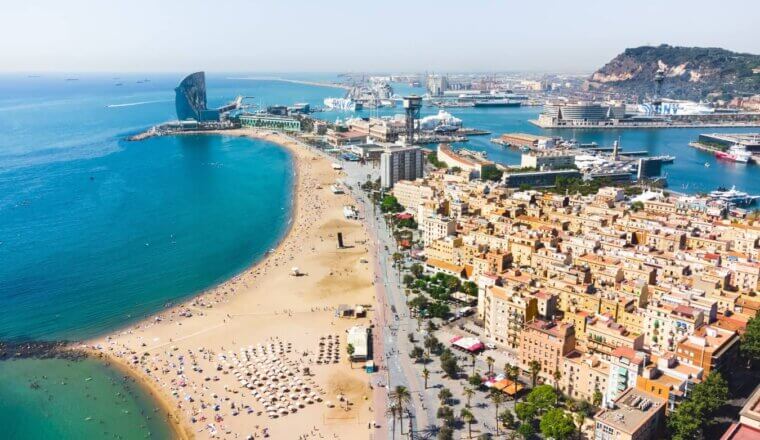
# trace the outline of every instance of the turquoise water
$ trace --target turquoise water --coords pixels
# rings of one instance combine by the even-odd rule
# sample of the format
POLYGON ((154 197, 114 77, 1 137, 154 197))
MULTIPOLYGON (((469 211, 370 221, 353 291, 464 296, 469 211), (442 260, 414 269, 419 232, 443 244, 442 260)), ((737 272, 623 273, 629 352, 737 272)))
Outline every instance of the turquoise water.
MULTIPOLYGON (((229 277, 262 256, 285 231, 290 214, 292 171, 288 153, 270 144, 222 136, 164 137, 133 143, 123 141, 124 137, 159 122, 174 119, 173 89, 182 75, 148 75, 150 82, 136 83, 147 76, 100 75, 0 76, 0 339, 85 339, 131 322, 229 277), (78 76, 78 81, 65 81, 67 77, 78 76)), ((153 414, 154 403, 130 384, 122 382, 118 373, 95 361, 26 360, 0 363, 0 422, 5 427, 2 438, 166 438, 168 432, 161 416, 153 414), (36 380, 41 387, 34 389, 28 385, 36 380)), ((634 130, 566 133, 560 135, 607 144, 621 135, 624 148, 677 155, 676 165, 664 167, 672 187, 691 192, 734 184, 749 192, 760 193, 759 167, 717 164, 710 155, 691 149, 686 145, 699 130, 634 130)), ((262 106, 308 102, 319 107, 326 96, 342 96, 343 90, 273 81, 232 80, 233 75, 209 75, 207 82, 211 107, 243 94, 262 106)), ((543 132, 527 123, 539 110, 535 109, 451 109, 467 126, 491 130, 495 135, 511 131, 543 132)), ((489 142, 491 136, 472 137, 470 148, 485 150, 491 159, 504 163, 519 163, 519 152, 501 148, 489 142)), ((331 75, 292 75, 294 78, 333 80, 331 75)), ((316 115, 333 121, 349 114, 328 112, 316 115)), ((382 110, 381 114, 399 113, 402 109, 382 110)), ((438 109, 425 108, 423 114, 435 113, 438 109)))
MULTIPOLYGON (((649 129, 611 130, 543 130, 529 123, 528 119, 536 119, 541 110, 540 106, 516 108, 451 108, 445 110, 462 119, 465 126, 492 131, 491 135, 470 137, 467 148, 486 152, 489 159, 499 163, 512 165, 519 164, 521 152, 515 149, 504 148, 491 142, 491 138, 510 132, 521 132, 546 135, 554 135, 577 140, 582 143, 596 142, 600 145, 612 146, 612 142, 619 139, 625 151, 647 151, 654 155, 676 155, 675 164, 664 165, 662 171, 672 189, 687 193, 708 192, 719 186, 729 187, 735 185, 741 190, 760 195, 760 164, 739 164, 716 160, 714 155, 689 147, 688 143, 696 139, 700 133, 714 133, 760 132, 760 128, 649 129)), ((400 90, 424 95, 424 89, 401 85, 400 90)), ((401 113, 402 109, 380 109, 381 116, 401 113)), ((422 116, 438 113, 438 108, 422 107, 422 116)), ((323 113, 320 117, 335 119, 330 113, 323 113)), ((371 112, 365 109, 360 114, 368 117, 371 112)))
MULTIPOLYGON (((148 84, 135 82, 145 77, 120 77, 123 86, 117 87, 111 76, 80 76, 80 81, 65 81, 64 75, 33 78, 0 75, 0 311, 0 339, 83 339, 117 328, 230 277, 262 256, 285 233, 290 215, 292 172, 291 159, 286 151, 265 142, 218 136, 161 137, 134 143, 122 141, 125 136, 174 117, 173 88, 180 79, 179 75, 153 76, 148 84)), ((162 414, 153 414, 153 402, 113 370, 93 361, 25 360, 0 363, 0 424, 6 427, 0 438, 27 439, 57 438, 68 439, 132 438, 166 438, 169 433, 162 414), (29 387, 31 380, 40 383, 38 390, 29 387)), ((210 105, 222 104, 240 94, 251 96, 262 105, 303 101, 319 104, 333 89, 269 81, 237 81, 211 76, 208 81, 210 105)))
POLYGON ((0 437, 7 439, 103 439, 111 438, 141 440, 146 438, 161 439, 170 438, 170 431, 163 414, 156 408, 150 396, 139 387, 124 378, 115 370, 95 360, 76 362, 61 360, 17 360, 0 363, 0 424, 3 428, 0 437))

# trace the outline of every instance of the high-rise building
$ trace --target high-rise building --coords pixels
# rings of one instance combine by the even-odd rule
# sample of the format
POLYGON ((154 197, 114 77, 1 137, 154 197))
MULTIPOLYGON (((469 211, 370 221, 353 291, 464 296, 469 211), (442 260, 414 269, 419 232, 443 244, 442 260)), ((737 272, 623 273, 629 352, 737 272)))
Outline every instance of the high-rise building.
POLYGON ((424 158, 420 147, 411 146, 409 147, 391 147, 381 154, 380 160, 381 184, 383 188, 392 188, 395 183, 401 180, 413 180, 423 177, 424 163, 424 158))
POLYGON ((205 81, 205 76, 204 72, 196 72, 184 78, 175 89, 176 94, 175 101, 177 116, 179 120, 193 119, 197 121, 201 121, 202 112, 207 109, 207 103, 205 81))

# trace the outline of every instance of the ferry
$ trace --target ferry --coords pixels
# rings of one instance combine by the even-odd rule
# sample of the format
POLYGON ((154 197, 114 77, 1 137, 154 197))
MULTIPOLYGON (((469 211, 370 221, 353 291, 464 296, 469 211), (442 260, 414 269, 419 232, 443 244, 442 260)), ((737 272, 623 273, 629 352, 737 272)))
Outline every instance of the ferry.
POLYGON ((735 186, 732 186, 730 190, 726 190, 725 188, 719 188, 709 193, 709 197, 715 200, 721 201, 732 205, 743 206, 748 206, 753 204, 760 196, 753 196, 748 194, 748 193, 736 190, 735 186))
POLYGON ((729 148, 728 152, 719 151, 715 153, 716 158, 741 163, 748 163, 751 158, 751 153, 747 151, 745 147, 737 144, 729 148))

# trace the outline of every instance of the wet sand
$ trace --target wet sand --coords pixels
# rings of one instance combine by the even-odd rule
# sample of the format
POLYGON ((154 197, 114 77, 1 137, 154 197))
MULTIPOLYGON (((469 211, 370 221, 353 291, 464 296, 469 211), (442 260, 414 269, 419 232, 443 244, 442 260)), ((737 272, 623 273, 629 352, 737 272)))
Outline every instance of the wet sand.
POLYGON ((267 434, 272 438, 369 438, 375 429, 368 426, 375 420, 369 378, 359 363, 352 365, 346 358, 346 330, 354 325, 370 325, 370 318, 337 318, 334 310, 340 305, 374 304, 373 267, 367 232, 359 221, 343 218, 343 205, 355 204, 348 195, 334 195, 329 188, 340 176, 326 159, 278 134, 251 129, 220 132, 228 136, 247 136, 272 142, 288 149, 292 155, 296 173, 292 226, 280 245, 259 262, 235 277, 185 302, 128 328, 85 342, 94 354, 104 356, 126 369, 156 395, 176 421, 178 437, 219 438, 262 438, 267 434), (337 232, 342 232, 346 248, 338 249, 337 232), (301 276, 293 276, 293 267, 298 267, 301 276))

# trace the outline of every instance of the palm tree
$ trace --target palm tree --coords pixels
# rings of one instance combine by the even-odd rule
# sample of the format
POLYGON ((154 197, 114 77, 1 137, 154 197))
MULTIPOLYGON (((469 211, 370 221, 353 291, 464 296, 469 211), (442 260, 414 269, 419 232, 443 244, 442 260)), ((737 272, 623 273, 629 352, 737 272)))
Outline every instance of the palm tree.
POLYGON ((492 373, 493 365, 495 361, 495 359, 490 356, 489 355, 486 359, 486 364, 487 362, 489 374, 491 374, 492 373))
POLYGON ((475 390, 469 387, 468 387, 463 390, 464 397, 465 396, 467 399, 467 407, 470 407, 471 397, 475 394, 475 390))
POLYGON ((497 437, 499 434, 499 407, 504 401, 504 397, 502 393, 498 390, 492 389, 492 390, 489 396, 491 400, 495 407, 496 432, 497 437))
POLYGON ((539 372, 541 371, 541 366, 539 362, 534 360, 529 363, 529 369, 531 376, 532 388, 535 388, 539 372))
POLYGON ((559 383, 562 377, 562 375, 558 368, 556 369, 553 374, 553 378, 555 383, 555 393, 557 397, 557 403, 559 403, 559 398, 560 394, 559 383))
POLYGON ((475 418, 473 414, 469 409, 465 408, 463 408, 460 413, 461 417, 468 427, 468 434, 469 438, 472 438, 472 433, 471 429, 472 425, 475 421, 475 418))
POLYGON ((579 411, 579 412, 574 413, 574 421, 578 426, 578 439, 580 440, 582 437, 582 428, 585 421, 585 415, 584 413, 579 411))
POLYGON ((352 357, 355 351, 355 347, 351 344, 348 344, 346 348, 348 356, 348 359, 352 369, 353 367, 353 359, 352 357))
POLYGON ((473 351, 473 353, 470 353, 472 362, 471 364, 472 370, 472 374, 476 373, 475 372, 476 359, 476 355, 473 351))
POLYGON ((430 375, 430 371, 425 367, 422 371, 422 375, 424 380, 424 388, 427 389, 428 387, 428 380, 430 375))
POLYGON ((389 399, 397 409, 400 421, 401 432, 403 435, 403 414, 405 410, 407 405, 411 402, 411 395, 407 388, 403 386, 396 386, 394 390, 389 394, 389 399))
POLYGON ((438 397, 442 406, 446 404, 452 396, 452 395, 451 391, 447 388, 443 387, 440 391, 439 390, 438 397))
POLYGON ((392 417, 392 438, 395 438, 395 433, 396 419, 399 413, 398 408, 395 403, 396 402, 390 402, 389 406, 386 412, 386 415, 388 415, 392 417))

